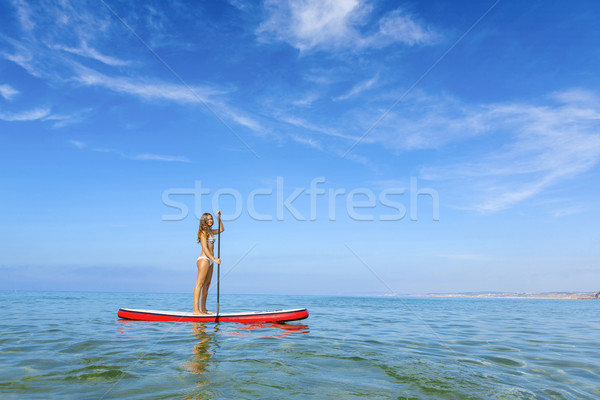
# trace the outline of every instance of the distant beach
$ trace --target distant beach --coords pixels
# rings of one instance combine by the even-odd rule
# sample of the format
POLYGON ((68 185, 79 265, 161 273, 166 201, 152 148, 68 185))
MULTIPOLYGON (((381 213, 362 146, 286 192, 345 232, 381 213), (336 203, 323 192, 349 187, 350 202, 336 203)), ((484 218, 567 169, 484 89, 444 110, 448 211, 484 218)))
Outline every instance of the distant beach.
POLYGON ((515 298, 538 299, 600 299, 600 291, 598 292, 558 292, 536 293, 518 293, 504 292, 500 293, 494 292, 490 293, 486 292, 476 292, 445 294, 440 294, 438 293, 432 294, 414 295, 417 297, 432 297, 455 298, 515 298))

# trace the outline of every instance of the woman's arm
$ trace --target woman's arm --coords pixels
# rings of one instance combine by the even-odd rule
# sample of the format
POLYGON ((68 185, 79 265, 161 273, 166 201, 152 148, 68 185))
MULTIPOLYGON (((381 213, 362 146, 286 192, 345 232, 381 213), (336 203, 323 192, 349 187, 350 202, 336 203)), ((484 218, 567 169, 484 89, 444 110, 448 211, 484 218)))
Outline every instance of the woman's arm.
POLYGON ((214 258, 213 254, 209 251, 207 244, 207 238, 203 235, 201 235, 200 242, 201 242, 202 250, 202 254, 209 258, 209 259, 215 263, 220 264, 220 259, 218 259, 214 258))
POLYGON ((211 230, 213 234, 217 234, 224 231, 224 228, 222 219, 220 218, 221 216, 221 212, 220 209, 217 213, 218 218, 219 222, 219 229, 215 229, 211 230))

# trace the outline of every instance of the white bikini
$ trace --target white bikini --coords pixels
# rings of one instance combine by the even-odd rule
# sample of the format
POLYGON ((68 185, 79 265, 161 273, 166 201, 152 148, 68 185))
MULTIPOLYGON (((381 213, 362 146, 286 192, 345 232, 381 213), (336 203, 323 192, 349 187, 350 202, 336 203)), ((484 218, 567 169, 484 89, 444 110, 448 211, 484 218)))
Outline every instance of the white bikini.
MULTIPOLYGON (((205 259, 209 261, 212 266, 213 263, 208 257, 201 254, 198 258, 197 260, 205 259)), ((214 244, 216 240, 213 235, 213 237, 211 237, 207 238, 207 243, 211 244, 215 245, 214 244)))

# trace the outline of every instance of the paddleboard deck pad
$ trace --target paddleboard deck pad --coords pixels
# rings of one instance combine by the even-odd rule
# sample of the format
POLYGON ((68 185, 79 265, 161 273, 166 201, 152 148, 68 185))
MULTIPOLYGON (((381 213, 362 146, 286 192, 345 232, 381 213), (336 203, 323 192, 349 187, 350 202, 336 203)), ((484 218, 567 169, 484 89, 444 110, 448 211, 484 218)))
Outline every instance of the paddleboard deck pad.
POLYGON ((282 322, 301 320, 307 318, 309 314, 307 309, 298 309, 250 312, 226 313, 220 313, 217 318, 216 314, 206 315, 196 315, 190 312, 147 310, 123 308, 118 310, 118 317, 129 320, 152 321, 192 322, 228 322, 249 323, 282 322))

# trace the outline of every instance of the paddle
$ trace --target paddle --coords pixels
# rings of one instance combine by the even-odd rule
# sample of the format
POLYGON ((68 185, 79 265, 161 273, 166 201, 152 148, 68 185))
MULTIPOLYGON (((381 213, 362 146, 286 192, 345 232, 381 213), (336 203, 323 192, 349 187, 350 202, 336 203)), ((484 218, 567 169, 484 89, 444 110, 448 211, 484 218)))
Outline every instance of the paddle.
MULTIPOLYGON (((218 270, 217 277, 218 275, 217 286, 217 302, 216 313, 215 322, 218 322, 219 312, 219 306, 220 284, 220 265, 219 263, 217 268, 218 270)), ((220 217, 221 219, 220 212, 218 214, 218 254, 217 258, 220 259, 220 242, 221 224, 220 217)))

